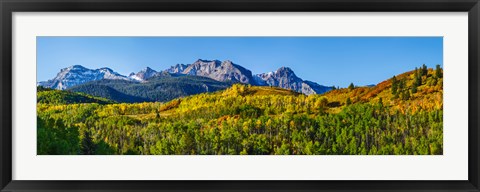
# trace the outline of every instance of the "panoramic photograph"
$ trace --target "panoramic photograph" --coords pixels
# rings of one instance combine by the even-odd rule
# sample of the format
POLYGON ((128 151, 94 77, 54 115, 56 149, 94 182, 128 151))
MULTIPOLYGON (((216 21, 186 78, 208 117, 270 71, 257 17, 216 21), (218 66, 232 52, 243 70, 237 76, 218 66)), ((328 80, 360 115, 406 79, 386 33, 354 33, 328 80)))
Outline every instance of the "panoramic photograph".
POLYGON ((80 37, 38 36, 36 40, 37 47, 37 155, 443 155, 443 37, 107 37, 80 37))

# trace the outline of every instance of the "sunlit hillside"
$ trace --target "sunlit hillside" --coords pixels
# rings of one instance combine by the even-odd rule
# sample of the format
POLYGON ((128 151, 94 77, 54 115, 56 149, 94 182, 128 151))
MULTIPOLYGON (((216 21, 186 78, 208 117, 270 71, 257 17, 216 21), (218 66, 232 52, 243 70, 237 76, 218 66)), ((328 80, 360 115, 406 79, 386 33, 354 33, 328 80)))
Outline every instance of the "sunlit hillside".
MULTIPOLYGON (((392 106, 392 109, 406 110, 410 110, 414 111, 422 109, 432 110, 433 109, 442 109, 443 105, 443 78, 441 75, 437 77, 436 70, 432 69, 426 69, 424 75, 420 74, 423 69, 418 69, 418 71, 411 71, 395 76, 396 82, 396 93, 395 95, 392 86, 393 78, 383 81, 372 87, 355 87, 354 89, 348 88, 333 90, 322 95, 326 97, 330 103, 338 103, 334 106, 345 106, 345 105, 349 99, 351 103, 369 103, 373 104, 378 103, 380 99, 384 105, 392 106)), ((443 70, 439 69, 442 75, 443 70)))
POLYGON ((99 97, 95 97, 87 94, 75 92, 55 90, 41 87, 37 87, 37 103, 58 104, 62 104, 85 103, 97 103, 104 104, 115 103, 115 102, 108 99, 103 98, 99 97))
POLYGON ((38 154, 174 154, 178 155, 195 154, 229 154, 233 155, 250 154, 268 154, 285 155, 289 154, 318 155, 414 155, 443 154, 443 110, 442 105, 443 83, 442 72, 440 68, 434 70, 421 67, 420 69, 401 74, 384 81, 373 87, 352 87, 333 90, 321 95, 305 95, 285 89, 236 84, 226 90, 183 97, 164 103, 157 102, 126 104, 100 104, 96 103, 80 104, 38 103, 38 154))

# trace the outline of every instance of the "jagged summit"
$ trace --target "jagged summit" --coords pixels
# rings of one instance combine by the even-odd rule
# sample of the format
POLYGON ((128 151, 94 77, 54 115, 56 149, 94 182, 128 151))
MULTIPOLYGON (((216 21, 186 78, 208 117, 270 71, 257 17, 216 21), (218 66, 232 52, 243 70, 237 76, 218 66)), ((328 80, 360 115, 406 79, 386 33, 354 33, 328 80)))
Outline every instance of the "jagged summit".
POLYGON ((253 76, 250 70, 246 69, 239 65, 237 65, 232 62, 228 60, 224 61, 214 60, 206 60, 198 59, 197 61, 191 64, 183 70, 182 74, 199 76, 208 77, 218 81, 225 81, 241 83, 250 84, 254 84, 253 76))
POLYGON ((201 59, 197 59, 196 63, 197 62, 210 62, 221 63, 221 61, 216 59, 212 60, 201 59))
POLYGON ((330 87, 322 86, 310 81, 305 81, 298 77, 296 75, 292 69, 288 67, 283 66, 276 70, 276 71, 265 73, 255 75, 255 80, 257 85, 261 85, 265 86, 266 85, 279 87, 292 90, 303 93, 307 95, 314 94, 320 94, 330 90, 330 87))
POLYGON ((81 65, 72 65, 72 66, 65 68, 62 70, 69 69, 85 69, 85 67, 81 65))
POLYGON ((99 70, 104 71, 111 71, 109 72, 113 71, 113 70, 107 67, 101 67, 103 68, 99 68, 99 70))
POLYGON ((129 78, 139 81, 146 81, 148 79, 156 76, 160 74, 158 72, 154 70, 149 67, 147 67, 136 73, 131 73, 129 76, 129 78))
POLYGON ((167 72, 173 74, 182 74, 183 72, 190 64, 177 64, 175 65, 170 67, 169 69, 165 70, 167 72))
POLYGON ((293 70, 292 69, 288 67, 283 66, 276 70, 277 73, 285 72, 286 73, 293 73, 293 70))

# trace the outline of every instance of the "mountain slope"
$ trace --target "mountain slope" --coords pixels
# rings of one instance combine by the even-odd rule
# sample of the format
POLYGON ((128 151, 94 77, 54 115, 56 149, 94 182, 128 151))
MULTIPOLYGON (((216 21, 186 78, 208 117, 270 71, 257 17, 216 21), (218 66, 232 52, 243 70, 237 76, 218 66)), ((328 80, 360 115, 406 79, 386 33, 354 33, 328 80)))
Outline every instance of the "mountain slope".
MULTIPOLYGON (((353 89, 344 88, 330 91, 320 96, 326 97, 330 103, 335 103, 342 106, 347 105, 348 99, 351 104, 358 103, 370 103, 375 104, 380 102, 385 105, 391 105, 394 109, 405 110, 412 110, 441 108, 443 107, 443 77, 437 77, 436 71, 432 69, 427 69, 423 75, 419 75, 421 69, 407 72, 395 76, 395 84, 393 78, 393 77, 374 86, 370 87, 357 87, 353 89), (394 84, 397 87, 395 93, 392 88, 394 84), (421 80, 417 81, 418 76, 421 80), (415 83, 420 83, 416 85, 415 83)), ((444 73, 441 69, 439 73, 444 73)))
POLYGON ((273 72, 258 74, 254 76, 255 82, 258 85, 262 85, 262 86, 266 85, 273 86, 296 91, 307 95, 324 93, 332 89, 331 87, 322 86, 316 83, 309 81, 305 81, 300 78, 296 76, 292 69, 286 67, 282 67, 273 72))
POLYGON ((320 85, 314 82, 305 80, 302 83, 302 90, 301 92, 307 95, 316 94, 321 94, 329 91, 333 89, 332 87, 331 87, 320 85))
POLYGON ((125 102, 129 103, 138 102, 149 102, 158 101, 162 102, 171 100, 180 97, 207 92, 212 92, 225 89, 231 85, 228 83, 216 81, 209 78, 196 76, 173 76, 160 76, 152 78, 144 82, 139 82, 120 80, 106 80, 94 81, 70 88, 69 90, 76 92, 81 92, 114 100, 118 102, 125 102))
POLYGON ((91 103, 108 104, 113 103, 115 102, 104 98, 96 97, 86 94, 67 91, 48 89, 50 88, 37 87, 37 103, 46 104, 62 104, 85 103, 91 103))
POLYGON ((93 70, 84 67, 80 65, 73 65, 73 66, 65 68, 60 71, 55 78, 47 81, 38 82, 36 86, 40 86, 53 89, 64 90, 71 87, 93 81, 104 79, 128 80, 126 76, 121 75, 108 68, 102 68, 93 70))

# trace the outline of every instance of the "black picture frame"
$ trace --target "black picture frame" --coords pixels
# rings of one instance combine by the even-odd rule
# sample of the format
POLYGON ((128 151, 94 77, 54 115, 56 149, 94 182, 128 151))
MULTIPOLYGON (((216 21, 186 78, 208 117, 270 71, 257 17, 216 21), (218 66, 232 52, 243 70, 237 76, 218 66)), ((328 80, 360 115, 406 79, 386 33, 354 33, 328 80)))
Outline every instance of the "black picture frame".
POLYGON ((44 0, 0 0, 0 7, 1 12, 0 49, 1 66, 0 71, 0 186, 1 191, 209 191, 213 190, 220 191, 375 191, 479 191, 480 179, 479 157, 480 135, 479 130, 480 70, 479 66, 480 44, 480 14, 480 5, 479 0, 139 0, 44 0), (234 12, 361 12, 468 12, 468 83, 469 94, 468 125, 468 180, 462 181, 319 181, 34 181, 12 180, 12 12, 52 12, 156 12, 187 12, 191 11, 234 12))

